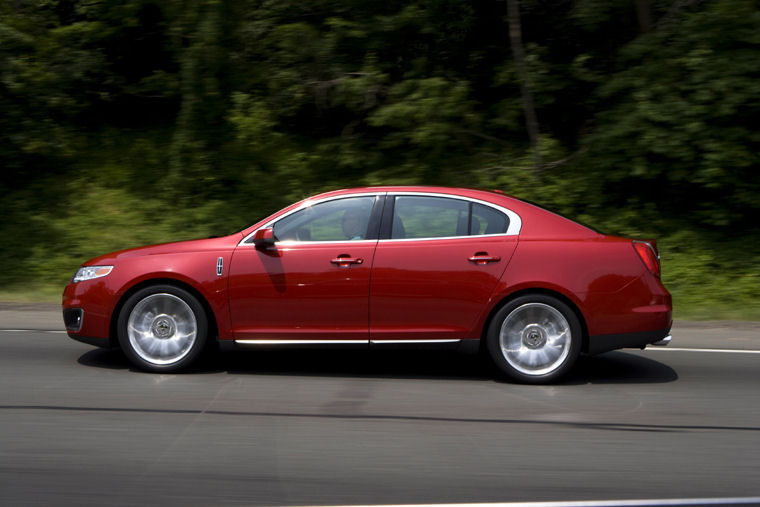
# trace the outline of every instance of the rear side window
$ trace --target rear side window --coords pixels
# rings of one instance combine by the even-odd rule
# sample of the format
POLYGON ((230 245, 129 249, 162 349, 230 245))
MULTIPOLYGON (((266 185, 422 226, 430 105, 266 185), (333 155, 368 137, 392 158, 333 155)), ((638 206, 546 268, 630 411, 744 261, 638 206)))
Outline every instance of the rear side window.
POLYGON ((501 212, 490 207, 475 203, 472 204, 472 211, 470 233, 471 235, 500 234, 506 233, 509 225, 509 220, 507 216, 501 212))
POLYGON ((468 203, 457 199, 416 196, 399 196, 395 198, 394 217, 391 233, 391 239, 409 239, 458 236, 467 235, 467 222, 469 218, 468 203))
POLYGON ((393 220, 391 228, 391 239, 415 239, 466 236, 470 235, 503 234, 508 230, 509 218, 503 213, 491 207, 459 199, 442 197, 422 196, 396 196, 394 205, 393 220))

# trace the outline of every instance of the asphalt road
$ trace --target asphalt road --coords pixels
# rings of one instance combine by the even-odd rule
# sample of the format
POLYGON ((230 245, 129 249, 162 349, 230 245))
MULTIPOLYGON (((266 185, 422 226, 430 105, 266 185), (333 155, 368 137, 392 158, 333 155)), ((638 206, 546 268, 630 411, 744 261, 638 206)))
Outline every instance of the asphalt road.
MULTIPOLYGON (((582 359, 566 381, 554 386, 521 386, 500 381, 481 358, 444 351, 377 352, 353 351, 268 351, 218 355, 186 375, 159 375, 134 372, 119 352, 96 349, 69 339, 64 333, 49 331, 0 331, 0 505, 256 505, 449 503, 727 497, 760 497, 760 354, 751 352, 753 330, 740 348, 728 352, 664 349, 617 352, 582 359)), ((716 349, 732 337, 721 335, 711 341, 716 349)), ((679 347, 677 334, 671 346, 679 347)))

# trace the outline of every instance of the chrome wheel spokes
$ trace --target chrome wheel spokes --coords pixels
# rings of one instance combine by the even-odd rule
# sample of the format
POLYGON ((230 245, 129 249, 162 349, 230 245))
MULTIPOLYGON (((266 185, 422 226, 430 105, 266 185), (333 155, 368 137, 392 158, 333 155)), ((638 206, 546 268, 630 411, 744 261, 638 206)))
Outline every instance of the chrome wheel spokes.
POLYGON ((509 364, 519 372, 529 375, 542 375, 550 373, 560 367, 570 352, 572 337, 570 325, 561 312, 549 305, 542 303, 526 303, 513 310, 504 320, 500 329, 499 342, 503 356, 509 364))
POLYGON ((181 298, 172 294, 164 293, 158 293, 146 297, 138 302, 129 314, 127 325, 127 332, 130 344, 137 355, 146 361, 156 365, 164 365, 174 363, 180 360, 189 353, 196 339, 197 333, 197 324, 195 316, 189 305, 181 298))

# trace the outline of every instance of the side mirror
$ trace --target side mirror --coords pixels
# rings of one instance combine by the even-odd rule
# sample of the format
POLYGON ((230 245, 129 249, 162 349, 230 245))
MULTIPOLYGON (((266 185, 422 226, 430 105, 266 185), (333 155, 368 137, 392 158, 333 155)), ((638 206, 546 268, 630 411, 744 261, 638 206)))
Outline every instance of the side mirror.
POLYGON ((274 245, 275 241, 274 233, 272 228, 264 228, 258 230, 254 233, 252 241, 257 248, 265 248, 274 245))

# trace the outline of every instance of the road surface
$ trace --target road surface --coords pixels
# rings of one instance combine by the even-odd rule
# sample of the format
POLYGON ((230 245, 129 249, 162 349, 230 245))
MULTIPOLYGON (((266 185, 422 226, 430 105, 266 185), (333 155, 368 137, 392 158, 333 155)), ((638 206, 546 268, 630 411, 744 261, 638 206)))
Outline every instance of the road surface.
MULTIPOLYGON (((175 376, 135 372, 118 351, 99 350, 72 340, 56 329, 22 330, 23 318, 8 328, 10 311, 7 307, 0 340, 0 505, 293 505, 406 504, 678 498, 760 497, 760 352, 760 331, 752 324, 681 325, 669 349, 619 351, 582 359, 566 380, 555 386, 523 386, 501 381, 482 358, 445 351, 269 351, 223 354, 210 359, 190 373, 175 376)), ((30 311, 25 328, 45 327, 30 311)))

